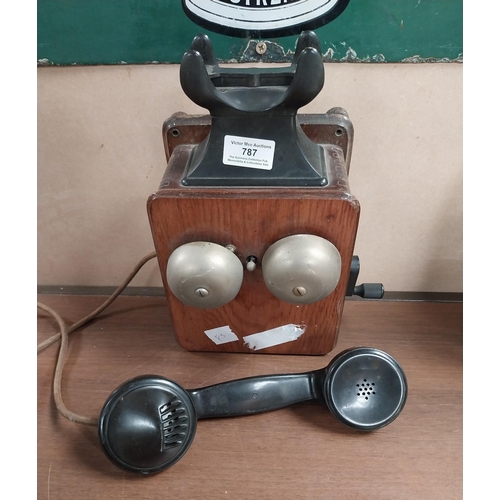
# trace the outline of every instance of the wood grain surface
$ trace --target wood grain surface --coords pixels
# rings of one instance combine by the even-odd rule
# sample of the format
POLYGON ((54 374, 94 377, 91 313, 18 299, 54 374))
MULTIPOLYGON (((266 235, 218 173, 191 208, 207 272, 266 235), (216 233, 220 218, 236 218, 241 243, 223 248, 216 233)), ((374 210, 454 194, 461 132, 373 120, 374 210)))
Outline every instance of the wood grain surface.
POLYGON ((181 183, 192 146, 177 146, 167 167, 160 189, 148 199, 148 213, 160 271, 168 299, 176 337, 180 345, 191 351, 251 352, 250 348, 243 342, 243 337, 288 324, 305 326, 305 333, 295 341, 266 348, 266 353, 279 354, 327 354, 335 346, 348 282, 360 211, 359 202, 350 192, 342 151, 336 146, 325 147, 329 185, 321 188, 288 187, 280 188, 231 188, 182 187, 181 183), (311 234, 322 237, 334 244, 340 253, 342 264, 340 279, 334 291, 321 301, 299 306, 277 299, 266 287, 260 267, 264 253, 272 244, 285 237, 297 234, 311 234), (196 241, 203 241, 236 247, 235 253, 243 264, 249 256, 257 257, 258 267, 253 273, 245 271, 242 286, 236 298, 222 307, 210 310, 187 307, 171 293, 166 278, 167 262, 172 252, 181 245, 196 241), (203 333, 209 329, 228 326, 240 337, 238 341, 217 345, 203 333))
MULTIPOLYGON (((97 416, 110 393, 121 383, 137 375, 151 373, 168 377, 189 389, 247 376, 308 371, 326 366, 332 357, 345 348, 361 345, 376 347, 393 355, 401 364, 408 378, 409 396, 402 414, 387 427, 371 433, 361 433, 344 427, 318 402, 308 402, 260 415, 199 421, 193 444, 181 461, 162 473, 144 477, 122 471, 109 462, 101 450, 95 428, 72 423, 58 413, 53 402, 51 386, 58 346, 53 345, 38 355, 38 499, 63 499, 236 499, 425 499, 454 500, 462 497, 462 304, 349 300, 345 304, 338 344, 334 351, 325 356, 289 356, 266 354, 187 352, 176 343, 164 297, 131 297, 121 296, 98 318, 72 335, 63 378, 63 397, 68 409, 83 415, 97 416)), ((70 325, 99 306, 107 297, 44 295, 37 299, 58 311, 70 325)), ((38 312, 38 343, 57 332, 56 322, 43 311, 38 312)))

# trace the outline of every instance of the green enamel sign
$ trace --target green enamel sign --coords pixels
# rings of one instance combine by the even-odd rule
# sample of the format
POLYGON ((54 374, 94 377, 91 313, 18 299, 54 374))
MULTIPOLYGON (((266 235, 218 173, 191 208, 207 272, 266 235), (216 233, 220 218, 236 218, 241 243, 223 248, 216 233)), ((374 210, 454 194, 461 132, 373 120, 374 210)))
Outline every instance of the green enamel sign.
MULTIPOLYGON (((179 63, 185 51, 189 49, 192 39, 199 33, 206 33, 212 41, 218 58, 223 62, 291 61, 297 34, 275 37, 236 36, 210 31, 210 24, 196 24, 195 17, 187 15, 180 0, 38 0, 38 65, 71 65, 179 63), (260 40, 266 40, 266 52, 260 55, 255 48, 260 40)), ((320 40, 325 61, 370 62, 409 62, 462 61, 463 43, 463 6, 460 0, 350 0, 336 19, 314 28, 320 40)), ((200 6, 219 3, 229 5, 238 2, 227 0, 205 0, 200 6)), ((290 5, 306 4, 307 0, 290 0, 290 5)), ((252 0, 254 6, 268 4, 264 1, 252 0)), ((281 0, 268 0, 269 4, 274 1, 275 5, 288 3, 281 0)), ((325 6, 326 15, 330 15, 325 6)))

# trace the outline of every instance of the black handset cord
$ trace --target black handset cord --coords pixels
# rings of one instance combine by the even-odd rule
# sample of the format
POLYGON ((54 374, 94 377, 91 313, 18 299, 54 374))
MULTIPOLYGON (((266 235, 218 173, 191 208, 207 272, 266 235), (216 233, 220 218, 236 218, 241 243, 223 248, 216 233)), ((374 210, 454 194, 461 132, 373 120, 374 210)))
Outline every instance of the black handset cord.
POLYGON ((98 422, 97 418, 82 416, 74 413, 67 409, 62 399, 61 390, 62 373, 66 359, 66 355, 68 347, 69 334, 87 323, 93 319, 106 309, 123 291, 129 284, 142 267, 150 260, 156 257, 156 253, 152 252, 141 259, 124 281, 104 303, 91 313, 75 323, 68 328, 65 322, 59 314, 51 308, 42 303, 37 302, 37 307, 49 313, 57 322, 59 326, 60 332, 37 345, 37 354, 60 339, 61 343, 57 359, 53 380, 53 384, 54 398, 57 409, 63 416, 71 421, 87 425, 96 426, 98 422))

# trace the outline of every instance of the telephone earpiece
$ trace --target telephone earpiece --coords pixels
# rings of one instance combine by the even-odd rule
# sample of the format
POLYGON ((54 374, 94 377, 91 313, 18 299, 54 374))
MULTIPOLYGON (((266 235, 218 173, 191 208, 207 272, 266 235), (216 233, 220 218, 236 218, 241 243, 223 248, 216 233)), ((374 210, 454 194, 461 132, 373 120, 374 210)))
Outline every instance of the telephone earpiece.
POLYGON ((333 358, 325 368, 305 373, 261 376, 241 379, 197 389, 187 390, 175 382, 159 376, 149 375, 137 377, 119 386, 106 401, 99 418, 98 429, 101 444, 107 456, 113 463, 126 470, 146 474, 159 472, 172 466, 186 453, 194 438, 198 419, 220 417, 242 416, 276 410, 302 401, 315 400, 322 402, 339 421, 351 428, 363 431, 372 431, 388 425, 399 415, 405 404, 407 396, 407 382, 404 372, 396 360, 385 352, 370 347, 358 347, 345 350, 333 358))
POLYGON ((227 248, 215 243, 198 241, 185 244, 174 250, 168 260, 166 271, 167 282, 171 291, 183 304, 204 309, 212 309, 223 306, 235 298, 241 287, 243 276, 243 265, 235 254, 227 248))
POLYGON ((277 241, 268 248, 262 259, 262 273, 267 287, 273 295, 282 300, 297 305, 314 303, 327 297, 337 286, 341 272, 341 256, 336 247, 329 241, 321 237, 309 234, 299 234, 286 237, 277 241))

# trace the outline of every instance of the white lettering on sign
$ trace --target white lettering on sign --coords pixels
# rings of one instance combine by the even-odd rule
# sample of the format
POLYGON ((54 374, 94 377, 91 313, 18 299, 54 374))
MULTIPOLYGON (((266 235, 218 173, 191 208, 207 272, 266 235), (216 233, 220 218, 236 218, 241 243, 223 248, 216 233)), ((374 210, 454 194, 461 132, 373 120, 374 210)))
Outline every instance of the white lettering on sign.
POLYGON ((250 138, 226 135, 224 139, 223 162, 225 165, 266 170, 272 170, 275 147, 275 141, 254 138, 250 138))

